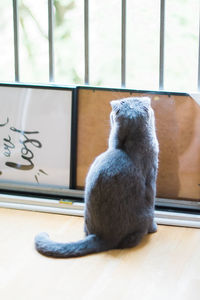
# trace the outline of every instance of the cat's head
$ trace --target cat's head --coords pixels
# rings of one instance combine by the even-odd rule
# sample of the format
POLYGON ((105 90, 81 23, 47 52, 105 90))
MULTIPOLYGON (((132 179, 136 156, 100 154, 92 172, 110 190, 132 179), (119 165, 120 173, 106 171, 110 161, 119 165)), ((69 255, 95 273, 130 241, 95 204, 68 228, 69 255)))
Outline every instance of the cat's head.
POLYGON ((149 97, 129 97, 131 98, 126 98, 118 100, 115 100, 111 101, 111 103, 112 111, 110 116, 111 122, 111 126, 112 126, 116 123, 121 123, 125 124, 130 125, 130 121, 133 125, 136 125, 133 127, 140 127, 150 125, 154 120, 154 113, 151 107, 151 101, 149 97))

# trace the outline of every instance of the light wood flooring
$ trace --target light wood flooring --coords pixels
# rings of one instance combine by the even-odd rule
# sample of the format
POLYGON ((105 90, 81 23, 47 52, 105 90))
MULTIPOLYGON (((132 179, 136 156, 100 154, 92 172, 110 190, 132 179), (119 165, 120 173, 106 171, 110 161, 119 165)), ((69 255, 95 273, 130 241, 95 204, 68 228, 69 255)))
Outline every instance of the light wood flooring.
POLYGON ((42 231, 48 232, 52 238, 61 241, 73 241, 83 237, 83 218, 51 214, 5 209, 0 209, 0 300, 69 300, 83 299, 88 300, 102 300, 113 299, 163 300, 167 299, 186 300, 200 300, 200 229, 159 226, 157 234, 148 235, 138 247, 126 250, 115 250, 74 259, 53 259, 42 256, 35 251, 33 242, 35 234, 42 231))

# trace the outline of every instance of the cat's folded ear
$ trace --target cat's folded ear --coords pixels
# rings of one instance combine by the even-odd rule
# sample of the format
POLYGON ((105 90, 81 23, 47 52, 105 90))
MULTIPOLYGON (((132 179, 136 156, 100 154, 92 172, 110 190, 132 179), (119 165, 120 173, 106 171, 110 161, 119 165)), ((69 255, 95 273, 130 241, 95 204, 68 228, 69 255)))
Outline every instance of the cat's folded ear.
POLYGON ((119 110, 118 109, 119 105, 119 101, 117 100, 113 100, 109 102, 111 103, 110 104, 111 106, 113 111, 119 110))
POLYGON ((117 103, 117 101, 116 100, 112 100, 111 102, 110 100, 110 104, 113 109, 113 105, 114 107, 117 103))
POLYGON ((151 99, 152 98, 148 97, 144 96, 146 97, 141 97, 142 102, 143 100, 144 105, 149 106, 151 106, 151 99))

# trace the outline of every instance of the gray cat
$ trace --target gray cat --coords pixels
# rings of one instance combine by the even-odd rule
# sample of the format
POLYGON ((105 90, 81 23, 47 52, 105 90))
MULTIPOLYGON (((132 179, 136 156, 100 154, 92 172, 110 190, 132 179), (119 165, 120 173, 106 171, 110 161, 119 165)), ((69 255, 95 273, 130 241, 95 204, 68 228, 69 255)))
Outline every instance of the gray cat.
POLYGON ((84 239, 77 242, 67 243, 62 243, 51 241, 46 233, 42 233, 36 236, 35 241, 36 249, 43 255, 55 257, 76 257, 104 251, 111 249, 120 249, 136 246, 142 239, 145 234, 152 233, 157 231, 157 226, 154 220, 154 203, 156 188, 156 182, 158 163, 158 142, 156 137, 154 113, 150 105, 150 99, 146 97, 139 98, 127 98, 115 101, 111 101, 112 111, 110 115, 111 130, 109 138, 109 146, 107 150, 96 158, 91 166, 86 179, 85 194, 85 219, 84 228, 86 236, 84 239))

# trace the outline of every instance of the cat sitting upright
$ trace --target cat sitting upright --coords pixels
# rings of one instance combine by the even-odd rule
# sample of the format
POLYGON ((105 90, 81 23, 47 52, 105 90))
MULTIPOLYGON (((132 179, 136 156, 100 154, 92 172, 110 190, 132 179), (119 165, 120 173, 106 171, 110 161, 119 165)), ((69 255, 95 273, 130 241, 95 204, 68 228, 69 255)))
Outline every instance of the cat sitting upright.
POLYGON ((127 248, 136 246, 141 240, 145 234, 152 233, 157 231, 157 226, 154 220, 154 202, 156 190, 156 182, 158 163, 158 142, 156 137, 154 112, 151 107, 149 98, 145 97, 139 98, 127 98, 119 100, 111 101, 112 111, 110 115, 111 130, 109 138, 109 145, 107 150, 96 158, 91 166, 86 179, 85 196, 84 228, 86 236, 84 239, 77 242, 67 243, 62 243, 51 241, 46 233, 42 233, 36 236, 35 241, 36 249, 43 255, 55 257, 75 257, 105 251, 111 249, 127 248))

